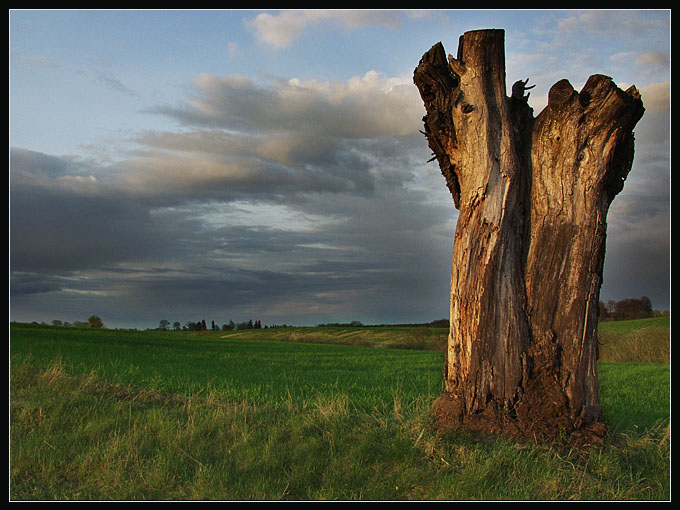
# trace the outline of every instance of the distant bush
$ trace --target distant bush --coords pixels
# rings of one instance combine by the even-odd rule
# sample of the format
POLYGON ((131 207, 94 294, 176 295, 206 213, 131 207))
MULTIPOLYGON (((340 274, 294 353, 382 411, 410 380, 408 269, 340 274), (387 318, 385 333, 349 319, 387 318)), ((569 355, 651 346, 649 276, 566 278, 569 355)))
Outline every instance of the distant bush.
POLYGON ((666 316, 670 313, 668 311, 662 312, 658 310, 653 310, 651 299, 645 295, 640 298, 629 298, 618 301, 609 300, 606 304, 600 300, 599 307, 599 321, 616 320, 627 320, 666 316))

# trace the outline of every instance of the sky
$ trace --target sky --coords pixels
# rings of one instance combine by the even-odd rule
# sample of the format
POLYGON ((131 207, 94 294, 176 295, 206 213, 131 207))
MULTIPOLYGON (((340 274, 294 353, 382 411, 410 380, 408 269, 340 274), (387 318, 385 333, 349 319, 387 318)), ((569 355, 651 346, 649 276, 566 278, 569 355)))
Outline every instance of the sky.
POLYGON ((608 74, 622 90, 634 84, 641 92, 646 111, 635 130, 636 150, 632 171, 610 209, 601 301, 647 296, 655 309, 670 309, 670 10, 424 10, 288 10, 9 10, 9 223, 10 321, 83 321, 97 314, 108 328, 155 328, 161 322, 260 320, 264 325, 361 321, 366 324, 427 322, 448 317, 451 258, 457 211, 421 132, 424 107, 411 77, 422 55, 439 41, 455 56, 460 35, 471 29, 504 28, 508 91, 515 80, 528 78, 535 86, 528 101, 536 117, 546 105, 549 87, 564 77, 579 91, 591 74, 608 74))

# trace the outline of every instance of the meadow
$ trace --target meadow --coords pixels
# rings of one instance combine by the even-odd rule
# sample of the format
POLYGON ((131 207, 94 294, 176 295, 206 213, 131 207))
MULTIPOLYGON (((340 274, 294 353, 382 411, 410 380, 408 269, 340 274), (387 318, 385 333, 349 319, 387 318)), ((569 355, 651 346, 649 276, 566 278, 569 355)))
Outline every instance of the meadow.
POLYGON ((21 324, 10 324, 10 499, 17 500, 666 500, 670 499, 670 364, 662 359, 670 348, 669 319, 655 319, 650 322, 601 323, 601 361, 598 366, 602 409, 610 433, 603 447, 574 448, 565 443, 521 442, 434 430, 430 422, 430 407, 442 390, 442 341, 447 331, 434 328, 284 328, 223 332, 114 331, 21 324), (628 349, 628 358, 613 360, 633 338, 663 346, 653 349, 628 349))

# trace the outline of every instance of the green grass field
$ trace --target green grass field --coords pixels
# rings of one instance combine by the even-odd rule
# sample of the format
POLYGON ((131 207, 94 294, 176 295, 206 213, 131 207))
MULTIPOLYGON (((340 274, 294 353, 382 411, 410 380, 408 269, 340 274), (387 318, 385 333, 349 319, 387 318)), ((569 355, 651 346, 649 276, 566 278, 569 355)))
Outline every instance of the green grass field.
POLYGON ((24 360, 35 366, 46 367, 58 360, 71 374, 88 374, 93 371, 100 377, 117 384, 130 385, 165 393, 195 394, 209 391, 222 400, 276 404, 291 399, 299 406, 319 395, 339 393, 347 395, 355 406, 364 410, 390 403, 395 393, 407 400, 433 397, 441 392, 441 354, 424 350, 414 351, 300 342, 283 342, 266 338, 266 334, 223 338, 223 333, 144 332, 43 327, 14 327, 12 331, 12 362, 24 360))
MULTIPOLYGON (((609 361, 598 363, 602 406, 610 434, 605 446, 580 450, 563 445, 484 439, 434 430, 428 420, 432 402, 441 393, 441 330, 421 328, 295 328, 202 333, 110 331, 14 324, 10 326, 10 499, 17 500, 277 500, 282 499, 351 500, 664 500, 670 499, 670 371, 669 364, 609 361)), ((610 349, 626 342, 642 328, 670 329, 662 323, 601 325, 618 331, 608 340, 610 349)))
POLYGON ((607 361, 653 363, 670 363, 670 317, 662 317, 622 321, 606 322, 600 323, 598 330, 598 337, 600 352, 600 360, 607 361))

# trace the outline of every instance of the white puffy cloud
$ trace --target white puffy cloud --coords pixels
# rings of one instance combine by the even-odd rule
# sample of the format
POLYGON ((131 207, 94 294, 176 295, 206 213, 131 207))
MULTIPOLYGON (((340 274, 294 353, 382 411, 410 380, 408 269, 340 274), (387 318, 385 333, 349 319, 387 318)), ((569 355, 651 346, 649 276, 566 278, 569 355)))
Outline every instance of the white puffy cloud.
POLYGON ((662 82, 652 83, 641 88, 641 94, 646 111, 657 112, 670 112, 670 82, 662 82))
POLYGON ((158 112, 174 117, 187 125, 228 129, 237 131, 278 132, 298 131, 323 133, 333 136, 352 138, 366 138, 405 135, 417 130, 423 111, 417 91, 409 79, 386 78, 375 71, 369 71, 360 77, 354 77, 345 82, 302 81, 298 79, 280 80, 262 84, 242 76, 217 76, 203 73, 195 79, 195 92, 184 106, 157 108, 158 112))
POLYGON ((330 23, 346 28, 361 27, 371 25, 384 25, 393 27, 399 24, 399 18, 397 12, 380 10, 376 11, 366 10, 292 10, 290 11, 283 11, 276 14, 266 13, 261 13, 253 19, 246 22, 247 26, 252 29, 257 39, 276 48, 287 47, 308 28, 317 26, 323 23, 330 23))
POLYGON ((670 57, 667 51, 651 51, 647 52, 644 52, 635 59, 635 63, 640 66, 646 67, 659 68, 665 70, 669 69, 670 65, 670 57))
POLYGON ((302 192, 373 192, 376 178, 388 179, 397 184, 409 178, 410 166, 387 167, 384 162, 417 146, 421 150, 426 146, 421 135, 423 108, 416 88, 406 79, 386 77, 374 71, 369 72, 342 82, 303 81, 298 79, 276 80, 263 83, 240 76, 218 76, 203 74, 197 77, 194 90, 182 106, 158 107, 156 111, 181 122, 186 129, 173 132, 148 132, 138 138, 140 149, 133 158, 120 164, 122 185, 137 195, 167 193, 232 199, 247 193, 259 196, 285 194, 291 200, 302 192))

